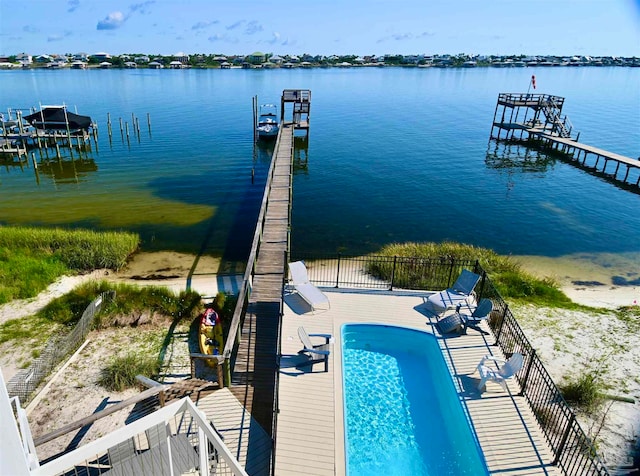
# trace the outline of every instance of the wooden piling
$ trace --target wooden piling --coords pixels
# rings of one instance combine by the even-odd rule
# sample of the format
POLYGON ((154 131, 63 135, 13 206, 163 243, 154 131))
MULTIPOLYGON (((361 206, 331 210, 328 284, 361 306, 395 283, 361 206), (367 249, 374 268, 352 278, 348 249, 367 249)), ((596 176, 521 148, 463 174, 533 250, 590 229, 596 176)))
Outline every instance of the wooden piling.
POLYGON ((150 113, 147 113, 147 117, 148 127, 149 133, 151 133, 151 126, 150 113))

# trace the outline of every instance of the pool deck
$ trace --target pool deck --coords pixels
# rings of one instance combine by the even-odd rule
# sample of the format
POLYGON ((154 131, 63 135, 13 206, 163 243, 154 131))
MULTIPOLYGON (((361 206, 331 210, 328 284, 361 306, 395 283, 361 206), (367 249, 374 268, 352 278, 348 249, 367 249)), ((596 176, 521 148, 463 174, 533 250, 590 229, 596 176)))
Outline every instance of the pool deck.
MULTIPOLYGON (((343 323, 386 323, 430 332, 440 337, 426 309, 426 293, 395 293, 360 290, 324 290, 331 302, 331 309, 312 312, 303 300, 294 293, 286 293, 282 329, 279 399, 275 461, 275 474, 279 476, 290 475, 345 475, 345 468, 342 381, 342 368, 340 330, 343 323), (331 350, 328 372, 324 372, 324 364, 318 363, 312 367, 295 367, 302 361, 298 353, 302 347, 296 331, 303 325, 309 334, 316 333, 332 334, 335 341, 331 350)), ((493 337, 469 328, 467 335, 441 337, 438 341, 459 393, 463 406, 468 413, 484 455, 490 474, 527 475, 560 475, 560 471, 550 464, 553 458, 535 419, 524 398, 517 396, 519 389, 516 382, 509 381, 507 394, 497 384, 488 383, 485 391, 481 393, 476 389, 479 379, 477 374, 471 375, 482 357, 489 354, 502 358, 499 348, 493 345, 493 337)))

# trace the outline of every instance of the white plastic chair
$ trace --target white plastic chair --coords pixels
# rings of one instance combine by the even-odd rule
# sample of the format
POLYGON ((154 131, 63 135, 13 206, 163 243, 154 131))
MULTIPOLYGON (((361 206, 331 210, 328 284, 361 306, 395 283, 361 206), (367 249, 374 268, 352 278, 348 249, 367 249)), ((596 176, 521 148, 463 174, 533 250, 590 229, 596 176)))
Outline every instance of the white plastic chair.
POLYGON ((477 388, 481 391, 487 382, 491 381, 500 385, 504 391, 507 391, 506 381, 514 376, 516 373, 522 369, 524 361, 523 355, 519 353, 514 353, 507 361, 488 355, 483 358, 478 365, 476 370, 479 374, 481 378, 480 382, 477 388), (493 361, 500 364, 498 368, 486 366, 486 362, 493 361))

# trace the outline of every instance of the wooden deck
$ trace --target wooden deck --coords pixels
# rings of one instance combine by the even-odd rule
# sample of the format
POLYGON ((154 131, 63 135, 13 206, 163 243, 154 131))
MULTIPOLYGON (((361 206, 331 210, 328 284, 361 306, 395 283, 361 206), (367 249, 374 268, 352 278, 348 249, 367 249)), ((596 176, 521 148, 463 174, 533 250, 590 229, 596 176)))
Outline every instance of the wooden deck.
POLYGON ((293 127, 285 124, 280 130, 277 149, 274 153, 274 175, 269 195, 261 243, 257 255, 251 295, 241 331, 241 340, 238 350, 233 371, 231 391, 264 429, 268 435, 272 437, 273 411, 275 396, 279 332, 283 286, 286 271, 285 253, 288 247, 292 170, 293 127))
MULTIPOLYGON (((340 333, 341 325, 348 322, 389 323, 438 334, 425 310, 425 294, 409 293, 384 293, 373 291, 347 291, 325 290, 331 302, 331 310, 312 313, 296 293, 285 294, 285 308, 281 341, 282 351, 278 400, 279 406, 275 461, 275 474, 279 476, 304 474, 325 475, 345 475, 345 465, 342 382, 342 363, 340 333), (329 372, 324 373, 322 364, 315 364, 312 372, 308 367, 295 367, 300 361, 297 353, 301 348, 296 329, 302 325, 310 333, 331 333, 335 339, 330 358, 329 372)), ((472 374, 481 358, 487 354, 495 354, 500 357, 491 337, 469 328, 468 334, 460 337, 439 337, 439 343, 455 383, 461 403, 467 412, 485 458, 490 475, 560 475, 559 469, 549 464, 553 458, 535 419, 524 397, 516 396, 519 390, 515 382, 509 382, 509 392, 505 393, 497 384, 489 383, 485 392, 477 392, 478 376, 472 374)))

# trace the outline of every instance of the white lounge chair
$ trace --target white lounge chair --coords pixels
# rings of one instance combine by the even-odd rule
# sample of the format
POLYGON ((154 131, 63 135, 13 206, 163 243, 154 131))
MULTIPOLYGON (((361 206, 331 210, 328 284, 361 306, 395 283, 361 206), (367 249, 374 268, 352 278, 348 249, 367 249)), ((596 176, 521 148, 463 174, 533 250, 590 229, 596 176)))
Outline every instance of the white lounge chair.
POLYGON ((324 371, 328 372, 328 361, 330 353, 330 345, 332 341, 332 336, 329 334, 308 334, 306 330, 302 326, 298 328, 298 334, 304 348, 298 352, 306 355, 310 359, 302 364, 302 366, 311 365, 322 362, 324 363, 324 371), (324 344, 312 344, 310 337, 321 337, 325 339, 324 344))
POLYGON ((504 391, 507 391, 506 381, 514 376, 519 371, 522 369, 524 361, 523 355, 519 353, 514 353, 507 361, 488 355, 481 360, 476 369, 481 378, 478 388, 481 392, 487 382, 491 381, 497 383, 502 387, 504 391), (494 366, 490 367, 486 363, 492 361, 500 364, 497 370, 494 366))
POLYGON ((291 277, 291 281, 298 294, 307 302, 314 312, 319 306, 328 305, 330 309, 330 303, 327 296, 309 281, 306 268, 304 262, 300 261, 288 263, 289 269, 291 277))
POLYGON ((460 304, 464 304, 471 296, 474 289, 480 278, 480 276, 465 269, 463 269, 462 273, 451 287, 429 296, 427 300, 431 307, 438 315, 443 313, 448 309, 453 308, 460 304))

